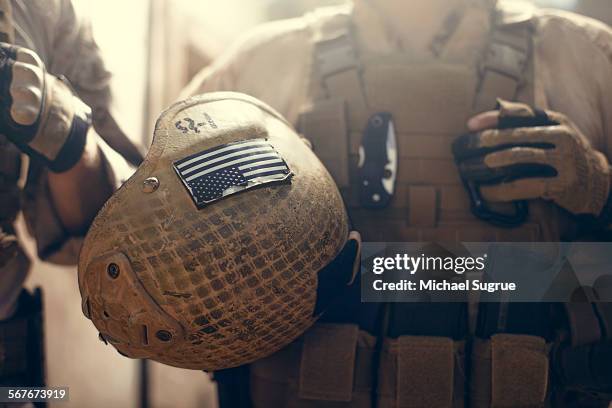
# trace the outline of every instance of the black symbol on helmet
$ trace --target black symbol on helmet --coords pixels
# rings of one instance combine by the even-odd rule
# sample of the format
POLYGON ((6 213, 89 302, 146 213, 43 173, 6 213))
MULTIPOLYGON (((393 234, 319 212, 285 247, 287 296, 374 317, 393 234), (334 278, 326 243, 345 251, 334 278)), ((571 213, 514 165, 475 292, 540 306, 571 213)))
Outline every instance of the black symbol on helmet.
POLYGON ((175 122, 175 127, 183 133, 188 133, 190 130, 196 133, 200 133, 200 128, 206 124, 205 122, 200 122, 196 123, 193 119, 187 117, 175 122))

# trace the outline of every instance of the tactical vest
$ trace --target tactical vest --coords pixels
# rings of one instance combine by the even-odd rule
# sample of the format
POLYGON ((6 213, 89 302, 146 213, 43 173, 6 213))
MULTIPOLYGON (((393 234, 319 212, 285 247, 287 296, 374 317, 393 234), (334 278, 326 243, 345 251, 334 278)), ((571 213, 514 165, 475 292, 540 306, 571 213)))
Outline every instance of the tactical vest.
MULTIPOLYGON (((551 204, 540 201, 529 202, 529 220, 516 228, 500 228, 477 219, 471 212, 469 198, 456 169, 451 150, 451 141, 466 131, 466 120, 476 113, 496 108, 496 97, 534 104, 534 69, 532 35, 532 14, 525 10, 514 14, 501 9, 496 13, 488 44, 475 64, 469 65, 437 61, 415 62, 402 55, 376 56, 360 53, 353 35, 350 12, 325 18, 315 15, 312 19, 315 41, 310 94, 312 103, 302 111, 298 127, 333 176, 345 199, 354 229, 360 232, 365 242, 558 241, 565 231, 560 228, 564 215, 551 204), (397 136, 398 168, 394 195, 386 208, 368 210, 361 205, 358 172, 359 151, 365 127, 373 116, 382 112, 391 114, 397 136)), ((463 407, 466 399, 472 407, 501 406, 528 407, 543 406, 547 391, 548 362, 545 340, 534 336, 495 335, 489 340, 471 342, 470 364, 465 361, 466 339, 439 336, 399 335, 377 339, 360 324, 334 323, 318 323, 301 339, 276 355, 251 365, 251 392, 254 406, 345 407, 463 407), (466 386, 466 367, 471 364, 471 378, 466 386)), ((443 319, 445 310, 424 304, 421 315, 443 319)), ((392 304, 397 319, 401 319, 401 304, 392 304)), ((462 312, 441 322, 452 324, 462 312)))
POLYGON ((402 55, 384 56, 370 56, 362 54, 356 49, 347 16, 327 21, 316 29, 315 56, 311 91, 313 103, 302 112, 299 123, 300 130, 312 143, 314 149, 335 179, 343 194, 356 229, 360 231, 365 241, 442 241, 447 242, 468 241, 558 241, 564 231, 559 229, 561 213, 554 205, 540 201, 530 203, 530 219, 517 228, 499 228, 477 219, 471 214, 468 195, 459 177, 451 152, 451 142, 466 130, 467 119, 475 114, 495 107, 497 98, 520 101, 533 105, 534 89, 532 46, 530 16, 499 14, 487 48, 474 66, 441 62, 414 62, 402 55), (359 148, 366 125, 371 117, 379 112, 390 112, 394 120, 399 158, 395 193, 386 209, 366 210, 360 205, 358 175, 359 148))

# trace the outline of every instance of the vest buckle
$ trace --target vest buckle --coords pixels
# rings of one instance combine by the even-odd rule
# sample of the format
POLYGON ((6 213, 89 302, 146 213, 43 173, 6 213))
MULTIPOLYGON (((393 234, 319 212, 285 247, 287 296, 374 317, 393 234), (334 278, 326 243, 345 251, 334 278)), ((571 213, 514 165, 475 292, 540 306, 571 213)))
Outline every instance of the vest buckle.
POLYGON ((504 228, 514 228, 519 226, 526 222, 529 212, 527 201, 517 201, 513 202, 514 209, 514 213, 504 213, 492 210, 483 198, 480 191, 480 184, 472 181, 468 181, 462 176, 462 180, 470 198, 471 207, 471 211, 474 216, 481 220, 496 226, 504 228))

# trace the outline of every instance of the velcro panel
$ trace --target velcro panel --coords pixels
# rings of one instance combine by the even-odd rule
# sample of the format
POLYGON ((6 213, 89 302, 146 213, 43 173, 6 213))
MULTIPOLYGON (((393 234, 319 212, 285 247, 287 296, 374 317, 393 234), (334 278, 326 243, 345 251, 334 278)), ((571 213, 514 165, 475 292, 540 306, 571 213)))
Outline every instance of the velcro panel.
POLYGON ((436 225, 437 207, 437 196, 436 189, 431 186, 409 186, 409 225, 423 227, 432 227, 436 225))
POLYGON ((348 134, 346 118, 346 107, 343 99, 331 99, 318 102, 312 109, 301 112, 299 123, 300 131, 313 145, 313 150, 329 171, 339 188, 349 187, 349 173, 348 134))
POLYGON ((398 339, 399 349, 397 371, 397 407, 451 407, 453 402, 454 366, 454 345, 452 339, 439 337, 411 336, 403 336, 398 339))
POLYGON ((547 394, 549 365, 545 340, 540 337, 524 335, 498 334, 491 337, 491 407, 536 407, 543 406, 547 394))
POLYGON ((461 184, 456 186, 445 186, 440 188, 441 193, 440 204, 441 210, 460 211, 464 213, 470 210, 470 205, 469 196, 465 188, 461 184))
POLYGON ((465 130, 465 124, 468 117, 473 95, 473 91, 476 87, 474 72, 466 67, 456 65, 430 64, 399 64, 366 65, 363 77, 367 100, 373 111, 386 111, 393 114, 397 132, 460 134, 465 130), (444 107, 444 114, 431 116, 433 112, 440 112, 440 107, 444 107))
POLYGON ((399 164, 398 177, 399 182, 420 184, 423 183, 432 184, 461 185, 461 180, 455 164, 452 160, 434 159, 402 159, 399 164))
POLYGON ((316 325, 305 334, 300 368, 299 389, 298 394, 299 398, 328 401, 351 401, 352 397, 355 360, 358 335, 358 326, 341 324, 325 324, 321 323, 316 325))

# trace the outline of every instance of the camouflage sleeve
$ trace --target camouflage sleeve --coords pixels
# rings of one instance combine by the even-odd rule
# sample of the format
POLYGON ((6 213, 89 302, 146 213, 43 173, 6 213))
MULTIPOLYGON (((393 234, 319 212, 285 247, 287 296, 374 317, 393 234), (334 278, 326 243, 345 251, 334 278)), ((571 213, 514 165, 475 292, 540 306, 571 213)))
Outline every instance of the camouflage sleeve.
MULTIPOLYGON (((135 166, 142 158, 142 154, 133 141, 129 139, 112 115, 111 75, 105 65, 100 51, 93 37, 90 22, 77 13, 71 0, 61 0, 58 5, 59 15, 54 32, 47 69, 55 75, 62 75, 66 77, 80 98, 92 108, 95 132, 100 136, 99 147, 106 174, 110 184, 117 188, 133 173, 135 166)), ((37 244, 38 255, 41 259, 60 264, 74 264, 77 260, 82 237, 70 236, 63 227, 53 207, 48 187, 45 169, 31 166, 24 191, 23 210, 27 225, 37 244)), ((97 188, 94 186, 84 186, 84 188, 97 188)))
MULTIPOLYGON (((595 148, 606 156, 610 164, 612 161, 612 30, 608 25, 593 19, 572 13, 554 10, 541 10, 539 14, 538 35, 535 42, 537 82, 546 103, 539 105, 563 113, 575 123, 595 148)), ((609 240, 608 231, 612 231, 612 225, 605 225, 609 218, 608 210, 604 210, 603 218, 597 223, 597 227, 603 227, 606 236, 596 236, 585 238, 596 240, 609 240)))
POLYGON ((599 21, 572 13, 555 10, 541 10, 540 14, 538 32, 535 44, 537 77, 536 84, 541 89, 548 108, 566 114, 590 140, 594 147, 604 153, 612 162, 612 75, 612 28, 599 21))

